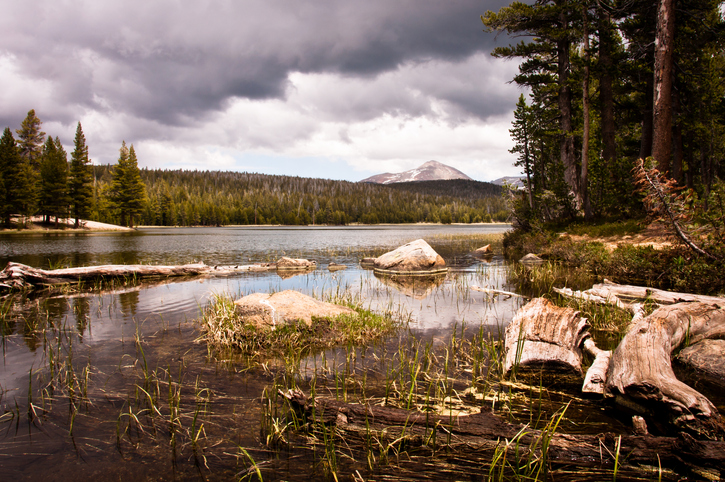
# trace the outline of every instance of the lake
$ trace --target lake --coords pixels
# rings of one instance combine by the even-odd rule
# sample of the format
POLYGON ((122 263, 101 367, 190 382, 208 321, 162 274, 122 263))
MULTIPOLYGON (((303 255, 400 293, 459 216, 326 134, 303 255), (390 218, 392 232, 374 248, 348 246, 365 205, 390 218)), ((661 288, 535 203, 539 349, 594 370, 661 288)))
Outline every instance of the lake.
MULTIPOLYGON (((499 254, 486 262, 471 256, 471 250, 493 241, 501 253, 500 238, 507 225, 405 226, 323 227, 143 228, 134 233, 30 234, 0 235, 0 265, 13 261, 44 268, 113 264, 182 264, 199 261, 211 264, 245 264, 275 260, 281 256, 302 257, 318 262, 316 271, 284 279, 273 272, 243 274, 220 278, 200 278, 121 288, 112 292, 72 294, 68 296, 14 296, 4 299, 2 328, 3 361, 0 377, 3 434, 0 440, 0 463, 4 478, 18 479, 39 477, 61 480, 104 474, 102 478, 226 478, 245 466, 237 452, 229 457, 205 445, 203 464, 189 454, 187 407, 182 409, 178 426, 187 438, 172 450, 169 433, 162 437, 144 432, 142 418, 148 416, 136 397, 144 373, 155 372, 157 381, 185 392, 205 387, 211 395, 206 407, 204 431, 207 440, 231 440, 246 447, 248 453, 265 458, 259 435, 262 393, 286 367, 272 360, 264 368, 244 361, 216 360, 196 339, 199 335, 194 321, 213 294, 228 293, 235 297, 258 291, 269 292, 293 289, 317 296, 336 291, 355 291, 373 311, 395 307, 413 336, 444 339, 454 326, 465 324, 496 327, 507 322, 516 306, 514 299, 490 304, 482 293, 456 294, 474 283, 505 288, 504 263, 499 254), (420 237, 425 239, 445 258, 452 272, 431 286, 405 287, 392 284, 359 267, 360 257, 375 256, 420 237), (346 270, 332 273, 325 269, 331 261, 348 266, 346 270), (216 425, 215 415, 225 422, 216 425), (117 433, 121 424, 127 433, 117 433)), ((265 479, 304 479, 315 472, 314 461, 307 460, 301 469, 275 467, 265 479)))
POLYGON ((0 299, 3 363, 0 373, 0 467, 3 479, 85 480, 92 478, 124 480, 253 480, 366 479, 394 480, 483 477, 486 461, 464 459, 437 473, 439 459, 396 450, 395 456, 381 449, 372 455, 343 442, 333 448, 315 434, 299 435, 276 391, 293 387, 337 398, 403 404, 438 396, 447 411, 468 399, 515 422, 545 423, 568 402, 567 417, 561 428, 574 433, 626 432, 630 429, 605 407, 586 400, 568 398, 559 391, 497 384, 488 379, 501 332, 524 301, 519 297, 493 296, 470 289, 475 286, 511 291, 500 241, 508 225, 396 226, 332 227, 147 228, 130 233, 0 235, 0 264, 13 261, 44 268, 124 263, 233 265, 272 261, 284 255, 317 261, 317 270, 289 277, 267 272, 122 285, 108 291, 15 295, 0 299), (256 292, 275 292, 289 289, 325 299, 343 292, 374 312, 391 313, 402 323, 395 335, 363 347, 347 346, 315 353, 293 350, 283 356, 266 359, 245 354, 216 353, 199 340, 198 319, 215 295, 237 297, 256 292), (406 283, 376 276, 359 265, 360 258, 378 255, 422 237, 444 258, 451 271, 443 277, 406 283), (471 255, 473 250, 491 242, 496 255, 484 260, 471 255), (347 270, 331 272, 325 268, 332 262, 346 265, 347 270), (480 402, 471 388, 480 389, 480 402))

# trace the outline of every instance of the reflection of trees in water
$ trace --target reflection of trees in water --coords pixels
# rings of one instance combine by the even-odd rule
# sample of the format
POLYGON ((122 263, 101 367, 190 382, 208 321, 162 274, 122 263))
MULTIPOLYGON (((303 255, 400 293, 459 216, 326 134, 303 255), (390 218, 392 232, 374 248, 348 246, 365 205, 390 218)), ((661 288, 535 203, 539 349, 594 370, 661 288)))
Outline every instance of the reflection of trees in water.
POLYGON ((43 344, 43 334, 47 328, 61 328, 65 323, 65 318, 69 305, 67 298, 60 297, 58 298, 48 298, 41 300, 23 300, 20 310, 15 313, 17 321, 22 321, 22 327, 16 328, 22 331, 25 343, 31 351, 34 351, 43 344))
POLYGON ((139 291, 131 291, 118 294, 118 300, 121 306, 123 315, 134 317, 136 315, 137 307, 139 300, 139 291))
POLYGON ((393 276, 374 273, 374 276, 384 284, 392 287, 404 294, 415 299, 423 299, 433 292, 433 290, 442 284, 446 278, 446 274, 418 276, 393 276))
POLYGON ((74 298, 73 305, 73 311, 75 318, 78 335, 81 341, 83 340, 83 336, 90 322, 90 300, 85 297, 74 298))

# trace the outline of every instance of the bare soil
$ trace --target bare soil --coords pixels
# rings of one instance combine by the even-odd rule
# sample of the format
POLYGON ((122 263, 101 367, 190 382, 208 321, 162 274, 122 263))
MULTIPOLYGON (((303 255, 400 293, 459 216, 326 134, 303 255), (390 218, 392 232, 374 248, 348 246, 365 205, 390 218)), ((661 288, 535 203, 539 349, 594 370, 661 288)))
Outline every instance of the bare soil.
POLYGON ((586 235, 571 235, 567 233, 561 233, 561 236, 567 236, 574 241, 587 242, 599 242, 603 243, 608 251, 613 251, 620 245, 647 246, 651 246, 655 249, 661 249, 673 246, 676 242, 676 236, 668 226, 661 222, 655 221, 650 224, 641 232, 633 235, 598 237, 593 237, 586 235))

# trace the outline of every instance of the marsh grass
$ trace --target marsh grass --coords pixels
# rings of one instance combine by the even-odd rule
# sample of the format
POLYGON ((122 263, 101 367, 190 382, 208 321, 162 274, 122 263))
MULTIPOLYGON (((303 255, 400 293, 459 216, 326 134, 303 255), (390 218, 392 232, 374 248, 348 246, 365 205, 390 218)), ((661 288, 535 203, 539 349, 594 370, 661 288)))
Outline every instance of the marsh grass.
POLYGON ((286 324, 273 330, 259 329, 246 321, 235 309, 235 303, 229 294, 215 294, 199 320, 200 329, 202 335, 199 340, 207 343, 210 349, 219 352, 234 350, 256 357, 283 356, 299 357, 306 354, 339 345, 360 345, 377 340, 390 333, 401 325, 391 314, 377 314, 345 299, 335 297, 331 299, 348 305, 355 310, 355 314, 345 314, 332 318, 313 318, 311 327, 303 323, 286 324))

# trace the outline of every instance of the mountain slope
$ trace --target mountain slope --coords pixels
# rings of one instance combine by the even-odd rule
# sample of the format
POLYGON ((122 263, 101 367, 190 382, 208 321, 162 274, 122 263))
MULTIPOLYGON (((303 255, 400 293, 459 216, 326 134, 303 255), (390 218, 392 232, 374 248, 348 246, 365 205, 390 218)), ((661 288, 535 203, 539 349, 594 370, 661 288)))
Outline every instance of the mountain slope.
POLYGON ((436 161, 428 161, 417 168, 399 173, 385 173, 372 176, 359 182, 368 183, 387 184, 404 182, 444 180, 459 179, 472 180, 469 176, 456 169, 436 161))

